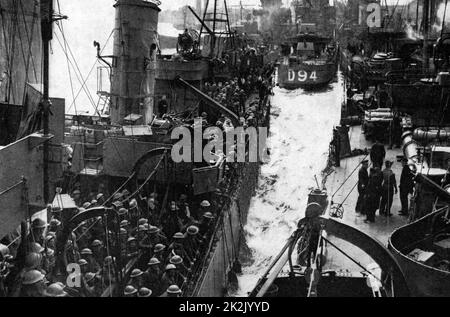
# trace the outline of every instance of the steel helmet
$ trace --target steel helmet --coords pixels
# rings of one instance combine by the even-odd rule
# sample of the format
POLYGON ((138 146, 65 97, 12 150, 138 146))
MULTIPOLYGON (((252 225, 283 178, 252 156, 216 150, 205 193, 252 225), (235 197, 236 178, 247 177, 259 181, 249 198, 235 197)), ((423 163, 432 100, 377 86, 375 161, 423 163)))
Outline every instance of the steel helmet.
POLYGON ((90 208, 91 204, 90 202, 85 202, 82 207, 87 210, 88 209, 90 208))
POLYGON ((30 251, 36 253, 41 253, 45 250, 39 243, 33 242, 30 245, 30 251))
POLYGON ((64 297, 68 296, 68 293, 64 291, 64 285, 60 283, 54 283, 50 285, 49 285, 45 291, 45 295, 49 297, 64 297))
POLYGON ((84 259, 80 259, 79 261, 78 259, 78 264, 81 266, 87 265, 89 263, 84 259))
POLYGON ((89 282, 93 280, 96 276, 96 274, 91 272, 89 272, 85 274, 85 278, 86 282, 89 282))
POLYGON ((39 218, 37 218, 32 221, 32 228, 34 229, 41 228, 45 228, 46 226, 46 222, 43 220, 39 218))
POLYGON ((157 253, 161 252, 166 249, 165 245, 161 244, 157 244, 154 249, 154 252, 157 253))
POLYGON ((129 225, 129 222, 127 220, 123 220, 122 222, 121 220, 120 227, 125 227, 129 225))
POLYGON ((214 219, 214 217, 212 213, 210 212, 205 212, 203 216, 205 218, 210 219, 214 219))
POLYGON ((137 203, 136 199, 132 199, 129 204, 130 206, 130 207, 134 208, 137 207, 137 203))
POLYGON ((183 263, 183 260, 180 256, 176 255, 174 256, 170 259, 170 263, 175 265, 179 265, 179 264, 183 263))
POLYGON ((138 225, 143 225, 149 222, 148 221, 148 220, 144 218, 142 218, 138 220, 138 225))
POLYGON ((156 258, 151 258, 148 264, 148 266, 156 265, 162 263, 156 258))
POLYGON ((139 269, 134 269, 131 274, 130 276, 131 278, 135 278, 140 276, 144 273, 139 269))
POLYGON ((124 295, 127 296, 132 295, 137 293, 137 291, 133 286, 129 285, 125 287, 124 291, 124 295))
POLYGON ((103 245, 101 241, 99 240, 94 240, 92 243, 92 247, 96 247, 101 246, 103 245))
POLYGON ((172 264, 168 264, 165 269, 165 271, 174 270, 176 269, 176 266, 172 264))
POLYGON ((158 227, 154 226, 150 226, 148 231, 150 231, 148 232, 152 234, 159 233, 160 231, 160 229, 158 227))
POLYGON ((93 254, 91 250, 92 249, 86 248, 84 249, 80 252, 82 256, 83 255, 91 255, 93 254))
POLYGON ((187 231, 188 235, 197 235, 199 232, 199 228, 196 226, 192 226, 188 227, 187 231))
POLYGON ((40 253, 30 252, 32 253, 28 253, 25 258, 25 267, 29 269, 34 269, 38 267, 41 263, 42 259, 42 255, 40 253))
POLYGON ((170 294, 181 294, 181 292, 180 288, 176 285, 172 285, 167 289, 167 293, 170 294))
POLYGON ((138 291, 137 297, 150 297, 152 295, 152 291, 149 289, 144 287, 142 288, 138 291))
POLYGON ((183 233, 179 232, 177 233, 175 233, 173 237, 173 239, 184 239, 184 237, 183 233))
POLYGON ((45 276, 40 271, 36 270, 30 270, 24 274, 22 282, 22 285, 32 285, 37 283, 43 281, 45 276))
POLYGON ((201 207, 210 207, 211 205, 209 201, 205 200, 201 202, 201 207))

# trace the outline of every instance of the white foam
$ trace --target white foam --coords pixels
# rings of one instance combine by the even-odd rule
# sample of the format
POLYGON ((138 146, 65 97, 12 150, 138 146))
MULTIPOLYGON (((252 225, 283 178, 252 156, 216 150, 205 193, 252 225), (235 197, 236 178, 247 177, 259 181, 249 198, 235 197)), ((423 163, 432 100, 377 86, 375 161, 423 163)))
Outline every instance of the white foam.
POLYGON ((277 255, 295 229, 298 221, 303 216, 307 197, 310 188, 315 187, 314 174, 320 179, 321 172, 326 166, 333 127, 339 124, 341 112, 341 106, 344 96, 342 81, 332 84, 332 89, 326 92, 308 93, 301 90, 291 91, 280 89, 275 89, 275 96, 272 96, 273 112, 280 114, 272 118, 271 127, 271 135, 268 142, 271 152, 271 159, 269 163, 263 166, 260 182, 260 188, 252 202, 245 228, 246 241, 252 253, 254 264, 243 268, 243 274, 239 279, 240 287, 237 296, 245 296, 250 292, 266 269, 273 257, 277 255))

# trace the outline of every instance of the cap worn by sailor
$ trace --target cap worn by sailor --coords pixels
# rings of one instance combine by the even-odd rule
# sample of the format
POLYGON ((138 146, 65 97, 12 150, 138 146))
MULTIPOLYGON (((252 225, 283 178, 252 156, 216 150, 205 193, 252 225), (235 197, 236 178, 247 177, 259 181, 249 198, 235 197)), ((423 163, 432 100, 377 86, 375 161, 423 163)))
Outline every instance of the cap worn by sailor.
POLYGON ((91 249, 87 248, 86 248, 82 250, 81 251, 81 255, 91 255, 93 254, 91 249))
POLYGON ((85 274, 85 281, 88 283, 94 280, 96 276, 96 274, 91 272, 89 272, 85 274))
POLYGON ((64 291, 64 285, 60 283, 54 283, 50 285, 49 285, 45 291, 45 295, 48 297, 67 297, 68 295, 68 293, 64 291))
POLYGON ((130 277, 132 278, 136 278, 143 275, 143 272, 139 269, 134 269, 131 274, 130 277))
POLYGON ((189 228, 188 226, 187 233, 189 235, 190 235, 194 236, 198 234, 199 232, 199 228, 196 226, 190 226, 189 228))
POLYGON ((205 212, 203 215, 204 218, 209 219, 214 219, 214 217, 211 212, 205 212))
POLYGON ((179 232, 177 233, 175 233, 173 237, 173 239, 178 239, 176 240, 180 239, 184 239, 185 237, 183 233, 179 232))
POLYGON ((178 295, 182 293, 182 292, 178 286, 176 285, 171 285, 167 290, 166 292, 171 295, 178 295))
POLYGON ((32 270, 28 271, 23 275, 22 284, 23 285, 32 285, 42 281, 44 281, 44 274, 37 270, 32 270))
POLYGON ((154 253, 159 253, 166 249, 165 245, 161 244, 157 244, 154 249, 154 253))
POLYGON ((176 270, 177 269, 175 265, 173 264, 169 264, 165 267, 165 271, 174 270, 176 270))
POLYGON ((170 260, 170 263, 175 265, 179 265, 183 263, 183 261, 182 257, 181 257, 177 255, 173 256, 170 260))
POLYGON ((149 262, 148 261, 148 266, 150 266, 157 265, 161 263, 157 258, 151 258, 149 262))
POLYGON ((152 295, 152 291, 150 289, 143 287, 144 288, 140 288, 138 292, 137 297, 150 297, 152 295))
POLYGON ((211 206, 211 205, 209 201, 205 200, 203 201, 202 201, 200 205, 202 207, 206 207, 204 208, 209 207, 211 206))
POLYGON ((94 240, 91 245, 93 247, 98 247, 103 245, 103 243, 99 240, 94 240))
POLYGON ((137 291, 133 286, 129 285, 125 287, 124 291, 124 295, 127 296, 132 296, 136 294, 137 292, 137 291))
POLYGON ((30 251, 36 253, 41 253, 45 250, 39 243, 33 242, 30 245, 30 251))
POLYGON ((46 227, 46 222, 43 220, 39 218, 37 218, 32 221, 32 228, 35 229, 42 229, 46 227))

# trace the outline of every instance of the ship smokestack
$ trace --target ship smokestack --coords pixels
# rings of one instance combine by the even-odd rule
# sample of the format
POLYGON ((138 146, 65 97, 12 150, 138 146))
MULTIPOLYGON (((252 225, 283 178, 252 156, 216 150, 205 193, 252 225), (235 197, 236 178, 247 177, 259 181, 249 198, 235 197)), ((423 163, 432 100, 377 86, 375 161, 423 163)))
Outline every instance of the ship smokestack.
POLYGON ((113 66, 111 81, 111 120, 113 124, 122 124, 125 117, 134 114, 142 115, 146 124, 150 124, 153 118, 156 58, 158 20, 160 9, 154 1, 132 0, 118 0, 114 6, 116 10, 116 18, 114 34, 114 54, 116 61, 113 66))

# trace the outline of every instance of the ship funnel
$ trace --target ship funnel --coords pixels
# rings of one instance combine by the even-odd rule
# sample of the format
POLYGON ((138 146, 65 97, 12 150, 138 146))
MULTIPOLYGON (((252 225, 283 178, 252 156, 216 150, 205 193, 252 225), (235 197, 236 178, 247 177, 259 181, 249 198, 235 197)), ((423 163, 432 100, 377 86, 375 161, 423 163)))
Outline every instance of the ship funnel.
POLYGON ((115 63, 113 63, 111 79, 111 106, 110 111, 112 124, 122 124, 125 118, 133 114, 142 116, 144 123, 149 124, 153 119, 154 98, 157 44, 157 28, 160 9, 158 1, 128 0, 118 0, 114 6, 116 10, 116 17, 114 35, 114 49, 115 63))

